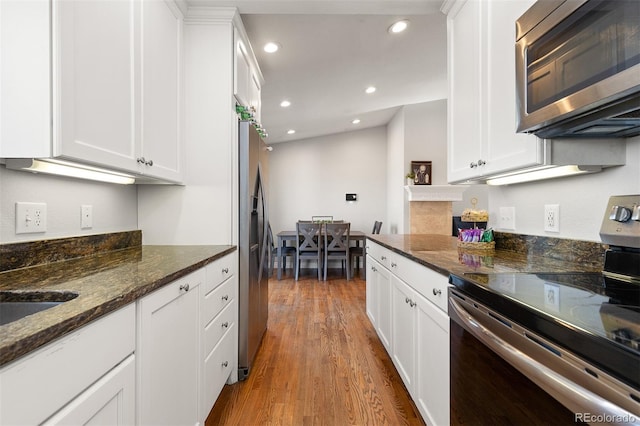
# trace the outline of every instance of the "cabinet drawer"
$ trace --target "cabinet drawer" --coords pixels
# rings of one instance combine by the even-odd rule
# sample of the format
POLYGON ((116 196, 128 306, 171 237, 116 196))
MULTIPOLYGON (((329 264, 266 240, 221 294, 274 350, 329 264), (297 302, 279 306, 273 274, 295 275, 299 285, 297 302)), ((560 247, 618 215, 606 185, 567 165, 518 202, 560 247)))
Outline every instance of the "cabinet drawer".
POLYGON ((380 264, 388 269, 390 268, 390 263, 391 251, 376 243, 368 239, 366 243, 367 250, 367 254, 380 263, 380 264))
POLYGON ((2 390, 0 394, 0 424, 39 424, 53 414, 133 352, 135 348, 135 305, 131 304, 103 318, 99 319, 11 364, 0 371, 2 390))
POLYGON ((399 256, 393 260, 394 266, 392 265, 391 271, 397 276, 409 285, 416 291, 433 303, 443 311, 447 313, 447 299, 448 277, 440 274, 416 262, 404 257, 399 256))
POLYGON ((215 317, 227 306, 234 300, 237 299, 238 286, 237 283, 237 277, 233 276, 227 280, 221 285, 204 295, 202 300, 201 311, 202 327, 207 326, 211 321, 215 317))
POLYGON ((237 302, 234 298, 223 311, 204 327, 204 356, 206 357, 218 343, 221 339, 231 328, 237 321, 237 302))
POLYGON ((237 325, 234 323, 216 347, 206 358, 204 362, 204 368, 202 392, 201 398, 202 404, 202 409, 201 416, 204 420, 212 408, 222 389, 233 369, 237 369, 237 325))
POLYGON ((236 274, 236 262, 237 257, 235 252, 234 252, 206 266, 206 275, 204 287, 204 293, 207 294, 218 286, 230 277, 236 274))

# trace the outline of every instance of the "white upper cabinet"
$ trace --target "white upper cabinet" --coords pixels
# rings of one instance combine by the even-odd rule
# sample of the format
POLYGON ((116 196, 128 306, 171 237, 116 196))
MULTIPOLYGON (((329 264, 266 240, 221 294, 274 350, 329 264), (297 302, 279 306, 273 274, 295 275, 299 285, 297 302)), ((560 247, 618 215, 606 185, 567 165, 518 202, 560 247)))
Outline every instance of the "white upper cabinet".
POLYGON ((138 66, 135 49, 139 39, 132 24, 136 20, 139 4, 130 1, 106 2, 55 1, 53 11, 53 100, 54 137, 53 156, 89 162, 120 169, 133 170, 137 169, 136 156, 136 70, 138 66))
POLYGON ((182 84, 182 43, 183 25, 181 12, 174 3, 168 3, 164 1, 144 1, 142 5, 142 60, 141 131, 139 156, 145 158, 144 173, 174 181, 180 181, 182 174, 181 114, 182 84))
POLYGON ((444 3, 448 11, 448 58, 449 80, 448 141, 448 182, 453 183, 543 163, 543 143, 532 135, 516 134, 515 65, 515 20, 533 4, 536 0, 516 0, 508 2, 472 1, 461 0, 444 3))
POLYGON ((234 94, 238 102, 243 106, 252 108, 255 120, 260 124, 261 92, 261 87, 263 83, 263 78, 249 42, 244 32, 241 22, 234 21, 235 68, 234 77, 234 94))
POLYGON ((182 16, 174 2, 138 0, 110 1, 106 0, 92 1, 36 0, 31 2, 7 1, 0 4, 2 20, 2 48, 1 91, 3 107, 0 114, 0 156, 6 158, 59 158, 179 183, 182 176, 181 160, 182 16), (5 22, 19 22, 4 28, 5 22))

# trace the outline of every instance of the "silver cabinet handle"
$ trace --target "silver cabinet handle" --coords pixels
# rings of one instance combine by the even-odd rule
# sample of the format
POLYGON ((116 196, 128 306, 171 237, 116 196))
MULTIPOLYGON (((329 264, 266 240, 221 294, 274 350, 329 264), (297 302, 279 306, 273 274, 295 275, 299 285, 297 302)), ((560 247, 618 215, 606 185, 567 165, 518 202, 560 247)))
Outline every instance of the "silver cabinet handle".
POLYGON ((392 262, 391 265, 392 268, 394 268, 398 265, 396 263, 392 262))
POLYGON ((371 266, 371 270, 374 272, 377 272, 377 269, 373 266, 371 266))
POLYGON ((417 304, 417 303, 411 300, 410 300, 409 304, 411 308, 415 307, 417 304))
POLYGON ((228 361, 224 361, 223 363, 222 361, 222 367, 225 367, 225 369, 228 365, 228 361))
POLYGON ((224 301, 228 301, 229 297, 228 295, 225 295, 220 298, 224 301))
POLYGON ((223 324, 222 322, 222 326, 223 328, 227 328, 229 327, 229 323, 228 322, 224 322, 223 324))
POLYGON ((475 168, 479 165, 477 163, 473 162, 470 163, 470 168, 475 168))
POLYGON ((190 291, 189 290, 189 284, 187 283, 188 284, 184 284, 179 286, 179 290, 182 291, 182 290, 186 292, 190 291))
POLYGON ((442 291, 439 289, 434 288, 433 291, 433 295, 436 296, 441 295, 442 291))
POLYGON ((223 267, 222 272, 225 274, 229 273, 229 268, 224 268, 223 267))
POLYGON ((383 260, 383 261, 387 259, 386 256, 381 256, 381 260, 383 260))
POLYGON ((486 164, 486 161, 485 161, 481 159, 479 159, 478 162, 478 166, 482 166, 486 164))
POLYGON ((153 166, 153 160, 146 160, 144 157, 140 157, 136 159, 137 163, 142 164, 149 166, 153 166))

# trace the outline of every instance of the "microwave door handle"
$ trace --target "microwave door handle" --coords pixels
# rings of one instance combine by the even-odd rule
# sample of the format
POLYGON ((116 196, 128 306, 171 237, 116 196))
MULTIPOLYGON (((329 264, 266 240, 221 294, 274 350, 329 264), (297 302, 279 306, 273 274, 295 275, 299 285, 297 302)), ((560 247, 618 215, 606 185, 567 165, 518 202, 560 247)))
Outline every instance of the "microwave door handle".
POLYGON ((483 343, 538 385, 561 402, 575 413, 596 413, 617 418, 631 420, 631 424, 640 424, 640 418, 594 393, 578 385, 528 356, 499 337, 481 324, 455 300, 449 296, 449 305, 453 310, 456 317, 454 321, 459 319, 465 326, 465 328, 483 343))

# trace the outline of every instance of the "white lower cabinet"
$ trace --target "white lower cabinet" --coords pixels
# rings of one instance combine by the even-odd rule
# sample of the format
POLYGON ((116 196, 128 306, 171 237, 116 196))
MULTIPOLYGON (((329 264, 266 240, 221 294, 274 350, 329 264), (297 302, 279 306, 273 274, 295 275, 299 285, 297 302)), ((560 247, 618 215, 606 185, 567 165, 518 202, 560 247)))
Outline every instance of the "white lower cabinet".
POLYGON ((391 301, 391 273, 370 255, 367 260, 367 266, 369 270, 367 274, 367 312, 385 348, 389 351, 391 346, 391 342, 390 338, 391 332, 391 311, 390 307, 391 301))
POLYGON ((200 376, 200 420, 203 425, 225 383, 233 383, 237 381, 238 341, 238 281, 236 272, 237 258, 237 251, 227 256, 212 263, 206 267, 205 285, 201 287, 200 307, 200 327, 202 335, 200 354, 200 363, 202 372, 200 376))
POLYGON ((65 424, 88 424, 131 425, 135 423, 135 371, 134 367, 135 333, 135 304, 132 303, 65 336, 0 369, 0 425, 65 424))
POLYGON ((449 425, 449 320, 446 303, 448 278, 430 269, 381 246, 371 241, 366 242, 372 255, 367 260, 367 314, 375 299, 375 321, 374 325, 396 368, 425 422, 430 425, 449 425), (383 259, 389 266, 390 270, 374 259, 383 259), (386 290, 380 291, 386 286, 380 283, 387 283, 386 290), (369 265, 373 265, 377 271, 373 271, 369 265), (389 320, 383 325, 385 316, 389 320), (384 328, 388 327, 388 333, 384 333, 384 328), (370 283, 374 284, 370 290, 370 283))
POLYGON ((137 423, 141 425, 195 425, 199 423, 198 406, 199 344, 199 290, 204 278, 204 269, 200 269, 157 290, 138 301, 138 336, 137 355, 137 423))
POLYGON ((134 424, 135 420, 135 356, 132 354, 125 360, 47 421, 42 424, 47 425, 106 425, 121 426, 134 424))

